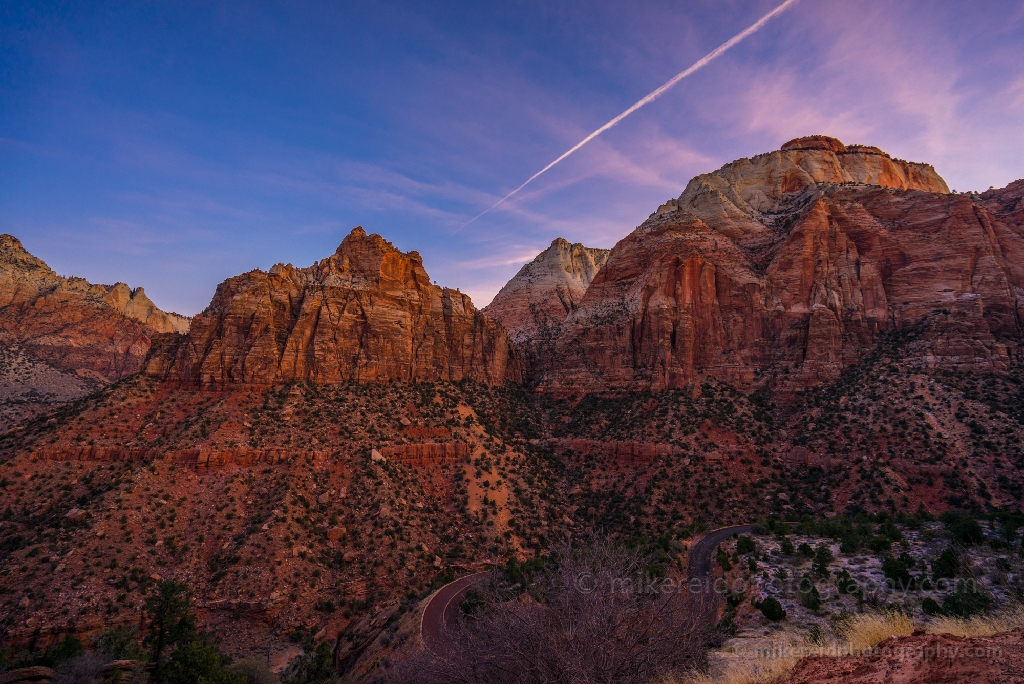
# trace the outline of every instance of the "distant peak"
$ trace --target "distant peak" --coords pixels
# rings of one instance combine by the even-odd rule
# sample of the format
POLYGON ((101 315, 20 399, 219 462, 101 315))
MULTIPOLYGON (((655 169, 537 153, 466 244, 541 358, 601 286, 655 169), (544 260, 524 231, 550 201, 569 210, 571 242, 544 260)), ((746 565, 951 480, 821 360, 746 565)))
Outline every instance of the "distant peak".
POLYGON ((834 153, 839 153, 847 151, 846 146, 839 140, 832 137, 821 135, 814 135, 797 138, 789 141, 782 145, 781 150, 817 149, 830 151, 834 153))
POLYGON ((27 253, 19 239, 12 235, 6 234, 0 234, 0 250, 27 253))

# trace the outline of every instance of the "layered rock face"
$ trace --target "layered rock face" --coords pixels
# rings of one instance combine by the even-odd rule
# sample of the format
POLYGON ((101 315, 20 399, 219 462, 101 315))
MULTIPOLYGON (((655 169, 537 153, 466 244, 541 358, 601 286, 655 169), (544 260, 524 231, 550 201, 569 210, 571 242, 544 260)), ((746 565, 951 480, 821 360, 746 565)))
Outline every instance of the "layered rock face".
POLYGON ((552 358, 534 370, 533 378, 543 390, 571 392, 682 387, 708 376, 747 386, 768 373, 780 386, 797 389, 835 378, 844 366, 856 362, 882 334, 931 323, 919 353, 922 364, 974 368, 1000 368, 1016 353, 1024 333, 1024 237, 1019 222, 1020 205, 1011 188, 978 201, 967 195, 953 195, 930 166, 894 160, 875 148, 846 146, 834 139, 817 136, 788 142, 780 151, 736 162, 692 180, 680 197, 667 203, 616 246, 580 302, 558 330, 552 358))
POLYGON ((507 283, 483 311, 506 327, 514 343, 525 342, 539 333, 558 325, 575 309, 598 272, 607 260, 610 250, 586 247, 580 243, 570 243, 562 238, 556 238, 549 247, 528 263, 507 283))
POLYGON ((293 380, 335 383, 350 380, 365 382, 391 380, 410 381, 471 379, 491 384, 521 379, 521 371, 504 328, 474 308, 466 294, 432 285, 417 252, 402 253, 378 235, 368 235, 358 226, 346 237, 334 255, 305 269, 279 264, 266 273, 257 269, 222 282, 208 308, 193 320, 188 336, 164 336, 148 361, 146 373, 173 381, 210 388, 239 384, 267 385, 293 380))
POLYGON ((16 237, 0 234, 0 339, 7 345, 18 345, 34 358, 60 370, 68 371, 104 382, 114 381, 139 370, 149 349, 152 335, 188 331, 189 319, 157 308, 140 287, 133 290, 121 282, 114 285, 94 285, 80 278, 64 278, 55 273, 41 260, 28 253, 16 237))

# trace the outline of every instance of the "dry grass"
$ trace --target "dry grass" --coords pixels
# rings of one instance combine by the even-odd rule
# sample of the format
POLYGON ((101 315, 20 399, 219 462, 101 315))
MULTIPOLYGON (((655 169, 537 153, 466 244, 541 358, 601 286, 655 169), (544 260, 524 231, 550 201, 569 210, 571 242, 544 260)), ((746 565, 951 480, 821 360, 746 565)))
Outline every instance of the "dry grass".
POLYGON ((1018 603, 1004 610, 994 614, 963 619, 942 617, 932 620, 926 627, 926 631, 933 634, 949 634, 961 637, 983 637, 1018 629, 1024 628, 1024 606, 1018 603))
POLYGON ((855 653, 869 649, 887 638, 894 636, 910 636, 917 626, 912 617, 900 612, 887 612, 878 614, 872 613, 861 614, 855 617, 848 628, 844 632, 845 647, 851 652, 855 653))
POLYGON ((887 638, 894 636, 909 636, 917 627, 915 620, 903 613, 895 612, 861 614, 855 617, 843 631, 840 639, 817 645, 803 643, 786 636, 784 644, 781 639, 769 648, 756 648, 747 653, 742 651, 713 673, 699 673, 680 680, 666 680, 660 684, 773 684, 787 678, 796 664, 804 657, 812 655, 838 655, 863 653, 887 638))
POLYGON ((667 680, 662 684, 769 684, 781 681, 787 677, 801 657, 794 656, 781 656, 777 658, 752 658, 730 663, 722 672, 713 675, 702 673, 698 673, 682 680, 667 680))

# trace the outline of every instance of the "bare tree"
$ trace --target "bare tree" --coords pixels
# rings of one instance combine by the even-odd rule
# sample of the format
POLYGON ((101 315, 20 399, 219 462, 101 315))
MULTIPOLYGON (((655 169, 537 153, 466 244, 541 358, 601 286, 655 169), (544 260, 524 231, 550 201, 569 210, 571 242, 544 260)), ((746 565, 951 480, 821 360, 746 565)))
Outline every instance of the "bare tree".
POLYGON ((641 553, 597 542, 582 549, 565 549, 531 587, 504 587, 501 573, 495 573, 481 608, 464 617, 441 653, 418 652, 386 669, 384 677, 393 684, 452 682, 466 684, 646 684, 662 674, 677 673, 703 664, 710 633, 698 598, 651 581, 646 577, 647 558, 641 553))

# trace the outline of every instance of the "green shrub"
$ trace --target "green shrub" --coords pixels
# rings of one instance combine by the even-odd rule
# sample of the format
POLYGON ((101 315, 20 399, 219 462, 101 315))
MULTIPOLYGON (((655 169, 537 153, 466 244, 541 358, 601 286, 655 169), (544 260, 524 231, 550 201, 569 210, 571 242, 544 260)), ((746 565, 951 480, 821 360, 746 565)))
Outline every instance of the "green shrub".
POLYGON ((954 548, 948 547, 931 563, 934 579, 957 577, 962 567, 962 560, 958 552, 954 548))
POLYGON ((942 519, 950 533, 954 541, 965 546, 969 546, 983 543, 985 539, 985 535, 978 521, 968 514, 954 512, 950 512, 943 515, 942 519))
POLYGON ((840 547, 840 552, 844 554, 853 554, 860 550, 861 544, 860 536, 853 531, 852 531, 842 537, 840 547))
POLYGON ((991 598, 971 587, 965 587, 961 586, 956 592, 949 595, 943 601, 943 614, 953 617, 966 618, 983 612, 990 606, 991 598))
POLYGON ((913 566, 914 561, 905 553, 898 557, 886 556, 883 560, 881 568, 884 576, 892 581, 896 588, 904 590, 912 588, 913 581, 909 573, 909 568, 913 566))
POLYGON ((166 669, 166 676, 168 684, 194 684, 200 682, 204 684, 236 684, 241 679, 228 669, 231 659, 220 653, 216 647, 202 639, 196 639, 178 647, 172 654, 166 669))
POLYGON ((849 571, 844 568, 838 572, 834 581, 836 587, 840 594, 855 595, 859 589, 859 583, 850 575, 849 571))
POLYGON ((757 606, 766 619, 773 621, 779 621, 785 619, 786 613, 781 604, 775 597, 769 597, 763 601, 757 606))
POLYGON ((891 548, 892 544, 892 540, 888 537, 884 535, 875 535, 868 543, 868 547, 875 553, 879 553, 879 554, 888 552, 891 548))
POLYGON ((925 597, 922 602, 922 608, 925 615, 931 615, 931 616, 944 614, 943 613, 942 609, 936 600, 930 597, 925 597))
POLYGON ((797 548, 798 553, 803 557, 810 558, 814 556, 814 549, 807 543, 805 542, 800 544, 797 548))
POLYGON ((822 543, 816 547, 814 555, 814 560, 812 564, 812 569, 815 574, 820 577, 827 578, 830 576, 828 565, 835 559, 829 545, 822 543))
POLYGON ((792 541, 787 537, 783 537, 780 543, 780 549, 782 554, 787 556, 792 555, 795 551, 795 547, 792 541))
POLYGON ((815 612, 819 610, 821 605, 821 598, 812 578, 807 574, 801 579, 798 590, 800 602, 807 609, 815 612))
POLYGON ((752 537, 744 535, 739 537, 737 541, 737 551, 741 554, 747 554, 756 552, 756 543, 752 537))

